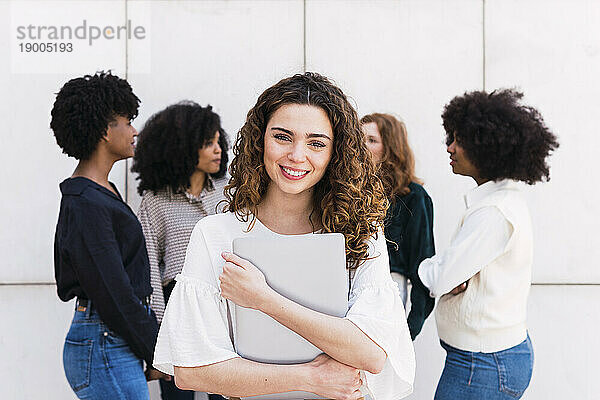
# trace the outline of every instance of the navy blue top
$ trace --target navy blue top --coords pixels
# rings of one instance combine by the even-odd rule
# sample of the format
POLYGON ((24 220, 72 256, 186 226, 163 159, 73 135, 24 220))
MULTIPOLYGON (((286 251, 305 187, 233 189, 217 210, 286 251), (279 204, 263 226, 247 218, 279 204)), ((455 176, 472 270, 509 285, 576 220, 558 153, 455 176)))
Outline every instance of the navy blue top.
POLYGON ((412 339, 416 337, 421 330, 425 320, 433 309, 435 300, 429 296, 429 291, 418 278, 417 270, 421 261, 434 255, 435 251, 433 232, 433 205, 430 197, 421 185, 411 182, 409 186, 410 192, 405 195, 396 197, 386 216, 385 231, 390 262, 390 270, 401 274, 410 280, 412 287, 410 295, 411 307, 407 320, 412 339))
POLYGON ((58 295, 64 302, 76 297, 89 299, 106 325, 112 330, 124 338, 137 356, 152 365, 153 355, 158 329, 154 314, 147 311, 140 300, 152 293, 149 274, 149 262, 141 226, 135 214, 122 199, 115 186, 111 183, 117 195, 106 188, 84 177, 67 178, 60 185, 62 197, 55 237, 54 250, 55 274, 58 295))

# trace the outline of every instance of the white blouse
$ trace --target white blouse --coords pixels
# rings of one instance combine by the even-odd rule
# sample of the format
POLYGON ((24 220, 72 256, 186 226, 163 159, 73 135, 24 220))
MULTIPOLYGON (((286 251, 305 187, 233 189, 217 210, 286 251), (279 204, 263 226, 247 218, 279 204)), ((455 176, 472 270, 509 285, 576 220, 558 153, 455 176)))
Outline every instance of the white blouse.
MULTIPOLYGON (((221 256, 222 251, 232 252, 232 240, 241 236, 276 237, 280 235, 270 230, 257 219, 251 231, 247 232, 249 223, 239 221, 233 213, 208 216, 199 221, 192 232, 182 273, 176 276, 177 283, 170 297, 159 332, 154 357, 154 368, 174 376, 174 366, 189 367, 203 366, 238 357, 230 340, 227 313, 227 302, 220 294, 218 277, 221 273, 224 262, 221 256)), ((387 353, 387 360, 381 373, 375 375, 365 372, 368 390, 375 400, 393 400, 402 398, 412 393, 415 370, 414 351, 397 286, 390 277, 387 250, 384 234, 380 233, 377 239, 372 238, 369 244, 369 259, 358 267, 352 281, 346 318, 351 321, 380 346, 387 353)))

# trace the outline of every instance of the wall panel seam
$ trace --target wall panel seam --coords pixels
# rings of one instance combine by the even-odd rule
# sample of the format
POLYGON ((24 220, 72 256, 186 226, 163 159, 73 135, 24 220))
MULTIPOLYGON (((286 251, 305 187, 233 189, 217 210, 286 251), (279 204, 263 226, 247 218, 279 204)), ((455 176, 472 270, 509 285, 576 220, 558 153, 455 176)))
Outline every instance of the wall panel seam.
POLYGON ((486 89, 486 28, 486 0, 482 0, 482 90, 485 91, 486 89))
POLYGON ((307 64, 307 42, 306 37, 307 39, 306 22, 306 16, 307 0, 303 0, 303 70, 304 74, 306 72, 307 64))
MULTIPOLYGON (((126 204, 128 204, 129 196, 129 189, 128 191, 130 177, 128 173, 129 159, 126 159, 124 164, 125 172, 125 178, 124 199, 126 204)), ((129 60, 128 56, 129 44, 129 38, 126 38, 125 43, 125 79, 128 80, 128 74, 129 60)), ((125 8, 125 26, 127 26, 128 14, 128 0, 124 0, 125 8)))
MULTIPOLYGON (((0 286, 56 286, 56 282, 0 282, 0 286)), ((600 286, 600 283, 573 283, 569 282, 565 283, 539 282, 541 283, 532 283, 531 286, 600 286)))
POLYGON ((56 282, 0 282, 0 286, 56 286, 56 282))

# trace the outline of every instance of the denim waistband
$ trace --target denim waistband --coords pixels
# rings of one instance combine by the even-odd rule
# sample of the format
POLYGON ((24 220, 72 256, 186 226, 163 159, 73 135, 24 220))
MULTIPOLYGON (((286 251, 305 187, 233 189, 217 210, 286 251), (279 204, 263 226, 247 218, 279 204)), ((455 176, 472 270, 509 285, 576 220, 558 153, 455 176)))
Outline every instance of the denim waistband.
POLYGON ((482 354, 491 354, 506 351, 517 348, 520 346, 526 345, 528 341, 530 341, 529 333, 527 331, 527 334, 526 339, 521 342, 518 344, 509 348, 500 350, 497 352, 483 353, 485 352, 474 352, 466 350, 463 350, 452 346, 440 339, 440 343, 443 348, 447 351, 451 351, 456 353, 468 355, 467 354, 479 353, 482 354))
MULTIPOLYGON (((78 299, 75 303, 75 311, 73 321, 81 321, 85 320, 89 322, 102 322, 101 318, 98 313, 96 307, 93 306, 93 301, 87 298, 87 303, 85 306, 81 306, 78 299)), ((150 312, 150 308, 149 304, 144 304, 143 300, 139 300, 140 304, 145 308, 148 313, 150 312)))

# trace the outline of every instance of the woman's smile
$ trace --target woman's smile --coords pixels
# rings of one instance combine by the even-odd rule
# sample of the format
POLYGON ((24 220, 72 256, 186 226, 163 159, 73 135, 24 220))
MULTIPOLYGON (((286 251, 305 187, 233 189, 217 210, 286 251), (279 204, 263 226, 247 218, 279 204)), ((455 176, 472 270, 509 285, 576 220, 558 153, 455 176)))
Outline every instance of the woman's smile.
POLYGON ((295 195, 302 193, 309 194, 311 189, 320 181, 325 174, 333 152, 333 130, 326 112, 321 108, 309 105, 285 104, 275 111, 268 122, 264 138, 264 150, 263 159, 266 171, 270 179, 270 185, 278 194, 295 195))
POLYGON ((303 178, 311 171, 297 169, 280 165, 280 168, 284 177, 285 177, 292 180, 298 180, 303 178))

